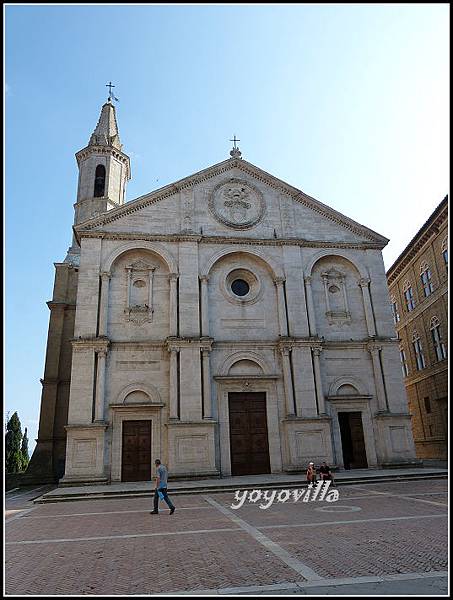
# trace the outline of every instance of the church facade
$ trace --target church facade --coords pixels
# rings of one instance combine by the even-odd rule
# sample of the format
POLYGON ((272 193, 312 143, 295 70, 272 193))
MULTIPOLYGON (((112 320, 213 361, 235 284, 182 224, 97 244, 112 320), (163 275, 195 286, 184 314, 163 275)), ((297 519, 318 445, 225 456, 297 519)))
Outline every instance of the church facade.
POLYGON ((67 484, 148 480, 156 457, 167 464, 172 477, 208 477, 303 471, 309 461, 325 461, 340 468, 374 468, 415 463, 415 452, 382 254, 388 240, 243 159, 236 144, 227 160, 129 202, 124 202, 131 164, 120 143, 114 105, 109 101, 102 107, 100 119, 87 147, 77 153, 79 178, 72 245, 64 262, 56 264, 55 294, 49 305, 51 313, 39 435, 29 471, 67 484))

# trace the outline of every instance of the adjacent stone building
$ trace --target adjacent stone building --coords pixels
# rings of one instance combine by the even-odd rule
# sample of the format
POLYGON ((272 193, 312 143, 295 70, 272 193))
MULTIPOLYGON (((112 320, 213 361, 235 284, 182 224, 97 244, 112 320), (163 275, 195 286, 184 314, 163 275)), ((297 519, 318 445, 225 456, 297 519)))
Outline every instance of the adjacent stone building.
POLYGON ((448 198, 446 196, 387 272, 394 321, 400 342, 400 358, 408 399, 417 456, 422 459, 447 459, 448 407, 448 366, 447 362, 448 298, 448 198))
POLYGON ((102 108, 100 119, 87 147, 77 153, 79 174, 73 241, 64 263, 57 263, 43 389, 39 435, 29 474, 66 483, 150 480, 153 460, 161 457, 174 477, 246 475, 258 473, 304 470, 308 461, 331 463, 341 468, 376 467, 414 463, 415 453, 382 255, 388 240, 243 159, 235 143, 229 159, 126 203, 125 194, 131 164, 120 143, 114 105, 109 100, 102 108))

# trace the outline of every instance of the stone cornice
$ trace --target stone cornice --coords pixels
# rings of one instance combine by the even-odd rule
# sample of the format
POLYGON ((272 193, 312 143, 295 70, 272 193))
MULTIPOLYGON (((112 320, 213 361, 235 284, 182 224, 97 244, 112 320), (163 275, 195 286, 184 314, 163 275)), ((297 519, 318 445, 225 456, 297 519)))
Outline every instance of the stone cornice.
POLYGON ((273 374, 253 375, 241 374, 236 375, 232 375, 218 376, 216 375, 212 378, 217 381, 230 382, 244 382, 244 380, 253 381, 274 380, 281 379, 280 375, 273 374))
MULTIPOLYGON (((411 322, 418 318, 421 314, 437 301, 443 298, 448 292, 448 280, 433 291, 428 297, 424 297, 420 303, 416 304, 415 308, 410 312, 406 312, 405 308, 401 311, 403 316, 400 319, 395 325, 396 331, 399 332, 405 327, 409 326, 411 322)), ((392 292, 390 289, 390 295, 392 292)))
POLYGON ((100 337, 84 338, 80 337, 78 338, 74 338, 70 340, 72 346, 73 352, 81 352, 89 350, 93 350, 97 352, 107 352, 109 348, 110 344, 110 340, 104 337, 100 337))
POLYGON ((140 210, 145 207, 164 199, 192 186, 209 180, 235 168, 248 174, 256 180, 260 181, 271 187, 289 195, 295 201, 300 203, 328 219, 349 230, 378 244, 383 248, 390 240, 345 216, 294 187, 242 159, 231 158, 224 161, 127 203, 118 209, 114 209, 103 215, 86 221, 76 228, 89 230, 140 210))
POLYGON ((115 208, 119 208, 124 205, 117 202, 109 198, 109 196, 105 196, 97 197, 98 196, 94 197, 83 198, 74 203, 73 206, 75 208, 91 203, 94 201, 105 201, 110 204, 115 208))
POLYGON ((47 305, 50 310, 61 309, 65 309, 70 306, 74 306, 75 308, 75 305, 69 304, 65 302, 55 301, 51 300, 51 301, 46 302, 47 305))
POLYGON ((108 408, 112 409, 116 411, 132 411, 138 408, 143 409, 152 409, 165 407, 165 403, 159 402, 155 402, 153 403, 142 403, 120 404, 109 404, 108 408))
POLYGON ((168 351, 174 350, 178 351, 184 348, 190 347, 191 348, 197 347, 201 350, 209 351, 212 349, 213 339, 209 337, 193 338, 186 338, 170 337, 166 339, 166 344, 168 351))
POLYGON ((426 379, 430 378, 445 372, 446 376, 448 375, 448 359, 445 359, 433 365, 429 366, 424 369, 420 371, 415 371, 407 377, 404 377, 404 385, 407 387, 415 384, 426 379))
POLYGON ((228 341, 216 340, 210 337, 188 338, 169 337, 165 339, 147 342, 131 341, 112 341, 107 338, 91 338, 76 339, 71 340, 73 348, 103 350, 107 348, 111 351, 138 350, 144 351, 155 350, 167 350, 171 347, 177 348, 194 347, 207 350, 213 349, 264 348, 272 349, 317 348, 326 350, 343 349, 366 349, 370 343, 381 346, 399 345, 401 340, 394 338, 381 338, 357 340, 331 341, 315 337, 288 337, 262 341, 248 340, 228 341))
POLYGON ((382 250, 385 244, 372 242, 331 242, 320 240, 309 240, 302 238, 264 238, 217 236, 205 236, 197 234, 178 233, 170 234, 153 234, 121 232, 109 232, 100 230, 92 231, 81 229, 77 229, 76 233, 78 241, 82 238, 97 238, 113 240, 134 240, 155 241, 175 243, 182 242, 194 242, 206 244, 233 244, 267 246, 296 246, 316 248, 351 249, 364 250, 371 249, 382 250))
POLYGON ((389 285, 393 283, 416 255, 422 250, 425 245, 432 240, 432 238, 438 234, 441 226, 448 218, 448 197, 447 195, 433 212, 429 218, 419 230, 396 260, 388 270, 386 274, 389 285))
POLYGON ((109 423, 99 422, 98 423, 82 424, 69 424, 63 427, 67 431, 74 429, 77 430, 85 430, 102 429, 106 429, 109 427, 109 423))
POLYGON ((350 395, 344 394, 346 395, 326 396, 326 400, 333 402, 349 401, 367 401, 372 399, 374 397, 371 395, 350 395))
POLYGON ((130 171, 130 158, 124 153, 120 150, 111 146, 95 145, 89 145, 84 148, 76 153, 75 155, 78 165, 80 165, 80 161, 84 159, 93 154, 99 155, 100 154, 109 154, 121 162, 126 165, 127 171, 127 177, 129 180, 131 176, 130 171))
POLYGON ((138 342, 140 341, 120 341, 116 342, 110 342, 110 350, 112 351, 137 350, 141 351, 156 350, 162 350, 166 348, 166 342, 164 341, 138 342))

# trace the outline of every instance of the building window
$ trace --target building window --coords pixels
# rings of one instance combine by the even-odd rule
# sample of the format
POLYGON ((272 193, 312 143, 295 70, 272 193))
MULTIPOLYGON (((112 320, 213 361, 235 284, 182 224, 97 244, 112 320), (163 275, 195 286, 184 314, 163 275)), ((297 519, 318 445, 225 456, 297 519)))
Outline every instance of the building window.
POLYGON ((231 288, 234 294, 238 296, 244 296, 248 294, 250 290, 250 286, 249 285, 245 280, 241 279, 236 279, 231 283, 231 288))
POLYGON ((448 267, 448 239, 447 237, 443 240, 442 245, 442 254, 444 261, 445 266, 448 267))
POLYGON ((424 400, 425 410, 427 414, 430 414, 431 412, 430 398, 429 397, 425 397, 424 400))
POLYGON ((423 263, 420 268, 421 274, 421 279, 424 291, 425 297, 428 297, 434 290, 431 278, 431 273, 429 267, 426 263, 423 263))
POLYGON ((406 282, 404 288, 404 296, 408 312, 411 312, 415 307, 415 302, 413 294, 412 285, 408 282, 406 282))
POLYGON ((438 362, 447 358, 447 354, 445 345, 443 341, 441 332, 439 319, 436 317, 432 317, 430 327, 434 348, 438 362))
POLYGON ((406 356, 403 347, 400 347, 400 356, 402 368, 403 376, 406 377, 408 376, 409 372, 406 356))
POLYGON ((105 186, 106 170, 103 165, 99 165, 96 167, 95 178, 94 193, 94 197, 103 197, 105 193, 105 186))
POLYGON ((392 295, 391 300, 391 306, 394 322, 395 324, 400 321, 400 315, 399 315, 397 303, 394 297, 392 295))
POLYGON ((426 364, 421 343, 418 333, 415 330, 412 337, 416 360, 417 370, 421 370, 425 368, 426 364))

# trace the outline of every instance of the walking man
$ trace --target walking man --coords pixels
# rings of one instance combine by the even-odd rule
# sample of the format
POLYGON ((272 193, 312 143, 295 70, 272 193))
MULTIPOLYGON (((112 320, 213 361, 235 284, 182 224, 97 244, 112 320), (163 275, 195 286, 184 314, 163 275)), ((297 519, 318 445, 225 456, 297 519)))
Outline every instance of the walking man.
POLYGON ((170 516, 175 512, 175 508, 168 496, 167 491, 168 472, 166 467, 162 465, 160 460, 156 458, 155 463, 157 472, 156 483, 156 487, 154 497, 154 510, 149 514, 158 514, 158 509, 159 497, 161 497, 166 503, 170 509, 170 516))

